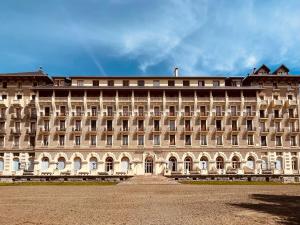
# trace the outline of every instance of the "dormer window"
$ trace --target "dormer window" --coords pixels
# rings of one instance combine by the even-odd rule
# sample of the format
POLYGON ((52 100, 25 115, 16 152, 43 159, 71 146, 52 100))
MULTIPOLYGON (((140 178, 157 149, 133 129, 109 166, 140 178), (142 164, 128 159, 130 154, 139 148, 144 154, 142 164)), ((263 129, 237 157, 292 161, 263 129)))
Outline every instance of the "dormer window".
POLYGON ((198 81, 198 86, 204 87, 205 85, 205 81, 201 80, 203 81, 198 81))
POLYGON ((220 86, 220 81, 213 81, 213 86, 216 87, 220 86))
POLYGON ((168 86, 175 86, 175 81, 173 80, 168 80, 168 86))
POLYGON ((107 83, 108 86, 114 86, 114 80, 108 80, 107 83))
POLYGON ((77 86, 83 86, 83 80, 77 80, 77 86))
POLYGON ((139 85, 137 86, 144 86, 145 84, 144 80, 138 80, 137 84, 139 85))
POLYGON ((99 81, 97 80, 93 80, 93 86, 99 86, 99 81))
POLYGON ((183 86, 190 86, 190 82, 188 80, 184 80, 183 82, 183 86))
POLYGON ((129 80, 123 80, 123 86, 129 86, 129 80))

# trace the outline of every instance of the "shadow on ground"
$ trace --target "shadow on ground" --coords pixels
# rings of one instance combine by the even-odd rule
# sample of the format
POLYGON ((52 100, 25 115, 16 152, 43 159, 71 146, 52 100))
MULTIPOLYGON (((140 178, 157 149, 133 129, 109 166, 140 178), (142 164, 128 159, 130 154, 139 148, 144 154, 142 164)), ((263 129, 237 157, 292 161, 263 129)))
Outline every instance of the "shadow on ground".
POLYGON ((258 194, 254 194, 249 196, 251 197, 249 198, 260 201, 259 203, 247 203, 231 204, 234 206, 252 210, 264 213, 267 213, 281 218, 281 223, 290 225, 291 224, 300 224, 300 196, 275 195, 258 194))

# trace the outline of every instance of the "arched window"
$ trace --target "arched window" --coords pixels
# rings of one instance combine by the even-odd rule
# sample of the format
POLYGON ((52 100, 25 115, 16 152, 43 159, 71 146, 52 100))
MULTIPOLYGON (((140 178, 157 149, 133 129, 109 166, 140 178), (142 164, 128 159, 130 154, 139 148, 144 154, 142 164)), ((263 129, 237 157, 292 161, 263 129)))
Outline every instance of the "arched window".
POLYGON ((250 169, 254 169, 255 167, 255 162, 254 157, 250 156, 247 158, 246 166, 250 169))
POLYGON ((205 170, 209 169, 208 168, 208 158, 206 156, 202 156, 200 160, 200 169, 205 170))
POLYGON ((105 161, 105 171, 108 172, 112 170, 113 170, 113 158, 111 157, 107 157, 105 161))
POLYGON ((217 169, 224 169, 224 161, 223 157, 219 156, 218 156, 216 160, 216 165, 217 169))
POLYGON ((236 156, 235 155, 232 159, 232 168, 237 169, 241 168, 240 167, 240 161, 238 157, 236 156))
POLYGON ((275 164, 275 168, 278 170, 282 170, 283 166, 283 161, 281 157, 278 157, 276 160, 275 164))
POLYGON ((0 162, 0 171, 3 171, 4 169, 4 161, 1 157, 0 162))
POLYGON ((58 170, 62 170, 66 168, 65 167, 66 162, 64 157, 60 157, 58 160, 57 167, 58 170))
POLYGON ((298 170, 298 159, 295 157, 293 157, 292 160, 292 170, 298 170))
POLYGON ((77 156, 74 160, 74 170, 76 170, 76 171, 81 169, 81 159, 78 157, 77 156))
POLYGON ((169 170, 171 170, 173 172, 177 171, 177 159, 173 156, 169 158, 169 170))
POLYGON ((89 166, 90 170, 96 170, 98 168, 98 164, 97 159, 96 157, 91 157, 89 162, 89 166))
POLYGON ((187 156, 184 160, 184 165, 185 171, 188 171, 186 172, 191 171, 192 171, 193 165, 193 161, 191 157, 189 156, 187 156))
POLYGON ((20 163, 18 158, 14 158, 13 160, 12 167, 12 171, 16 171, 20 170, 20 163))
POLYGON ((43 157, 41 163, 41 171, 47 171, 49 167, 49 158, 45 157, 43 157))
POLYGON ((126 173, 128 172, 129 168, 129 161, 128 157, 123 157, 121 160, 121 172, 126 173))

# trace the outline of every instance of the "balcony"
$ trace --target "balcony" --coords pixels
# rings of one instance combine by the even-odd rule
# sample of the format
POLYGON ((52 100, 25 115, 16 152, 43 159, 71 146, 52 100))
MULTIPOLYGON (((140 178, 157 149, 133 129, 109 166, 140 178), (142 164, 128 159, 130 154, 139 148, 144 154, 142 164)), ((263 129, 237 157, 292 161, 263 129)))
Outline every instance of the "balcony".
POLYGON ((260 114, 259 120, 264 121, 264 120, 268 120, 269 116, 265 114, 260 114))
POLYGON ((245 131, 246 131, 247 134, 252 134, 256 132, 256 128, 254 127, 246 127, 245 131))
POLYGON ((83 103, 84 99, 84 97, 71 97, 71 102, 76 102, 83 103))
POLYGON ((98 116, 97 112, 87 112, 87 117, 90 119, 97 119, 98 116))
POLYGON ((119 132, 122 134, 129 134, 130 130, 128 127, 124 127, 126 128, 120 128, 119 132))
POLYGON ((300 129, 298 128, 289 128, 288 131, 292 134, 296 134, 300 133, 300 129))
POLYGON ((177 112, 167 112, 166 116, 168 117, 166 118, 172 119, 176 119, 177 117, 177 112))
POLYGON ((82 111, 78 112, 72 112, 72 117, 75 119, 79 119, 83 117, 84 116, 84 112, 80 112, 82 111))
POLYGON ((281 100, 274 100, 276 99, 272 100, 272 106, 275 107, 282 107, 283 105, 283 101, 281 100))
POLYGON ((151 97, 150 100, 152 102, 162 102, 163 100, 163 98, 161 97, 151 97))
POLYGON ((144 134, 145 132, 145 128, 143 127, 139 127, 141 128, 136 128, 136 130, 135 130, 137 134, 144 134))
POLYGON ((228 112, 228 117, 233 118, 231 119, 236 119, 240 117, 240 112, 238 111, 236 112, 228 112))
POLYGON ((252 119, 256 116, 256 112, 244 112, 243 115, 246 119, 252 119))
POLYGON ((208 127, 204 126, 206 127, 200 127, 199 130, 200 133, 207 133, 209 131, 208 127))
POLYGON ((88 127, 88 129, 87 133, 90 134, 97 134, 98 130, 96 127, 88 127))
POLYGON ((225 129, 224 127, 215 127, 214 129, 215 133, 224 133, 225 129))
POLYGON ((297 106, 297 100, 293 100, 289 99, 285 101, 285 105, 286 107, 297 106))
POLYGON ((167 133, 172 134, 176 134, 177 130, 177 127, 168 127, 167 129, 167 133))
POLYGON ((223 111, 219 112, 213 112, 213 117, 215 117, 215 119, 220 119, 224 118, 225 114, 225 112, 223 111))
POLYGON ((131 97, 118 97, 119 102, 131 102, 132 98, 131 100, 131 97))
POLYGON ((249 102, 257 102, 257 98, 255 97, 244 97, 244 101, 248 103, 249 102))
POLYGON ((268 135, 269 134, 269 130, 270 129, 266 128, 262 127, 264 128, 260 128, 260 135, 268 135))
POLYGON ((16 135, 21 135, 21 129, 19 128, 12 128, 11 130, 11 134, 16 135))
POLYGON ((209 112, 198 112, 198 116, 201 120, 201 118, 205 119, 209 116, 209 112))
POLYGON ((87 102, 92 103, 98 103, 100 101, 100 97, 89 97, 89 96, 86 98, 87 102))
POLYGON ((59 119, 65 119, 67 117, 68 113, 69 112, 56 112, 56 118, 59 119))
POLYGON ((80 127, 72 127, 72 133, 79 134, 82 132, 82 128, 80 127))
POLYGON ((162 115, 163 117, 163 113, 161 112, 151 112, 150 114, 153 119, 160 119, 161 117, 162 115))
POLYGON ((261 107, 267 107, 269 105, 269 101, 265 99, 261 100, 260 99, 259 103, 261 107))
POLYGON ((283 114, 278 114, 276 115, 272 115, 272 119, 276 121, 279 121, 283 119, 283 114))
POLYGON ((115 102, 116 98, 115 100, 115 97, 103 97, 103 102, 111 102, 109 103, 115 102))
POLYGON ((146 115, 147 117, 147 112, 135 112, 135 117, 138 119, 145 119, 146 115))
POLYGON ((184 127, 183 132, 183 133, 188 134, 194 133, 193 132, 193 127, 184 127))
POLYGON ((103 118, 106 119, 113 119, 115 115, 115 112, 103 112, 103 118))
POLYGON ((297 114, 289 114, 289 115, 288 119, 292 121, 297 120, 299 119, 299 115, 297 114))
POLYGON ((107 128, 105 126, 104 131, 104 133, 107 134, 113 134, 114 132, 114 128, 111 127, 107 128))
POLYGON ((122 119, 129 119, 131 115, 131 112, 119 112, 119 118, 122 119))
POLYGON ((182 98, 182 102, 194 102, 195 100, 195 98, 193 97, 182 97, 181 100, 182 98))
POLYGON ((68 97, 55 97, 55 102, 64 102, 64 103, 68 102, 68 97))
POLYGON ((45 119, 49 119, 51 116, 51 112, 47 113, 43 112, 40 112, 40 118, 45 119))
POLYGON ((166 102, 178 102, 179 98, 177 97, 166 97, 166 102))
POLYGON ((159 128, 157 127, 153 128, 152 128, 151 132, 157 134, 161 133, 162 130, 160 126, 159 128))
POLYGON ((275 135, 282 135, 284 132, 284 128, 274 128, 275 135))
POLYGON ((64 127, 56 127, 56 133, 60 134, 64 134, 66 132, 66 128, 64 127))
POLYGON ((241 130, 240 127, 230 127, 229 129, 229 133, 236 134, 238 134, 240 131, 241 130))
POLYGON ((183 112, 181 113, 183 118, 192 118, 194 114, 194 112, 183 112))
POLYGON ((147 102, 148 101, 148 97, 144 96, 146 97, 135 97, 134 100, 136 102, 147 102))
POLYGON ((21 120, 22 118, 21 114, 17 113, 13 113, 11 116, 11 119, 14 120, 21 120))
POLYGON ((37 135, 36 134, 36 129, 26 129, 26 135, 33 136, 37 135))
POLYGON ((52 97, 39 97, 38 100, 41 104, 41 102, 45 103, 49 103, 52 102, 52 97))
POLYGON ((50 128, 48 127, 40 127, 40 133, 43 134, 49 134, 50 132, 50 128))

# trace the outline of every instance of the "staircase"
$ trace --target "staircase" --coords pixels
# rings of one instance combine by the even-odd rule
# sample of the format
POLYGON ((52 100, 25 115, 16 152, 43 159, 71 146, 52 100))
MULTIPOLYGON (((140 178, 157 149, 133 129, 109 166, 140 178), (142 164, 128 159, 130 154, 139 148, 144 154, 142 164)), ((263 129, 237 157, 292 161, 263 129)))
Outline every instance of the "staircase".
POLYGON ((125 181, 119 183, 118 185, 176 185, 180 184, 178 182, 174 180, 163 176, 155 175, 148 176, 138 175, 140 176, 135 176, 125 181))

